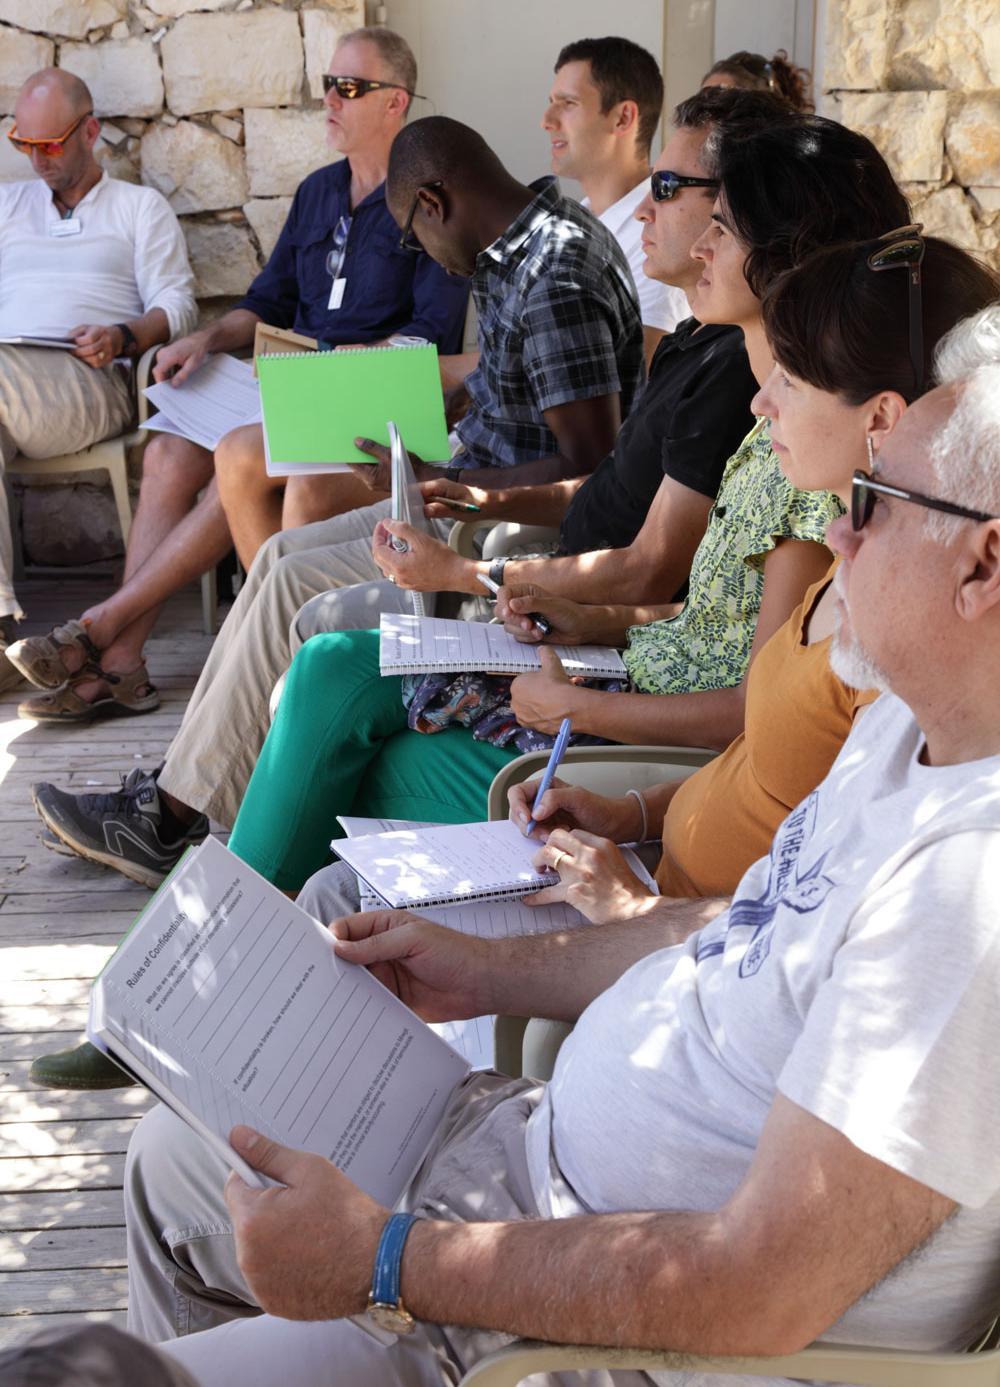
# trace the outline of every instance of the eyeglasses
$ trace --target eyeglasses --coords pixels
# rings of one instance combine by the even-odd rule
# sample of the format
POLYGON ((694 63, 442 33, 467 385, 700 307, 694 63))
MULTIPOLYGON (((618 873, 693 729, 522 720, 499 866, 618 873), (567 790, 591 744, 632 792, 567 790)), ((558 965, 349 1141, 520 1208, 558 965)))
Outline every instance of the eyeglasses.
POLYGON ((343 265, 352 221, 350 216, 342 215, 337 221, 333 234, 333 245, 326 259, 326 269, 333 279, 337 278, 343 265))
POLYGON ((878 246, 867 258, 868 268, 877 272, 902 266, 909 270, 908 306, 909 316, 909 348, 917 397, 923 393, 925 383, 922 310, 921 267, 925 252, 925 243, 921 236, 922 224, 912 224, 888 233, 880 238, 878 246))
POLYGON ((382 89, 397 89, 406 91, 412 96, 417 95, 401 84, 360 78, 355 76, 323 74, 322 81, 324 95, 336 88, 338 96, 346 100, 355 100, 372 91, 382 89))
POLYGON ((851 528, 856 532, 863 530, 871 516, 877 494, 882 494, 948 514, 982 523, 1000 518, 983 512, 963 507, 957 504, 905 489, 877 480, 860 468, 853 473, 851 499, 851 528))
POLYGON ((16 132, 16 124, 7 132, 8 138, 18 152, 27 155, 34 151, 51 158, 59 158, 64 154, 66 143, 84 120, 93 115, 93 111, 89 110, 80 115, 62 135, 52 138, 34 138, 18 136, 16 132))
POLYGON ((720 184, 719 180, 680 175, 671 171, 653 171, 651 178, 651 195, 654 201, 659 202, 671 200, 682 187, 693 187, 718 188, 720 184))
POLYGON ((403 227, 398 248, 416 252, 422 251, 423 247, 413 231, 412 226, 419 201, 420 191, 424 189, 438 189, 443 187, 443 180, 437 180, 419 185, 414 194, 413 200, 403 227))

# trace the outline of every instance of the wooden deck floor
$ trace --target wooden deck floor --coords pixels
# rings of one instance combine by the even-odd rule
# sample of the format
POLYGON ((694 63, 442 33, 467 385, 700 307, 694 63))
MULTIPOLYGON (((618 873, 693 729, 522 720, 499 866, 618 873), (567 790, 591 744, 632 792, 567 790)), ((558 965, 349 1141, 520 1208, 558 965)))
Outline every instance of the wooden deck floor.
MULTIPOLYGON (((47 850, 38 839, 39 824, 30 801, 30 784, 41 779, 79 790, 117 787, 120 772, 157 765, 172 737, 211 642, 202 633, 197 589, 176 597, 162 616, 147 651, 150 673, 164 700, 155 714, 88 727, 47 727, 16 719, 20 692, 0 698, 0 1347, 24 1337, 38 1327, 84 1316, 123 1323, 126 1303, 125 1247, 121 1192, 124 1155, 131 1129, 150 1101, 138 1088, 92 1094, 43 1091, 30 1087, 26 1073, 34 1055, 75 1043, 83 1026, 90 981, 150 894, 113 871, 47 850)), ((33 580, 18 589, 30 617, 24 629, 31 634, 79 612, 112 590, 110 580, 33 580)))

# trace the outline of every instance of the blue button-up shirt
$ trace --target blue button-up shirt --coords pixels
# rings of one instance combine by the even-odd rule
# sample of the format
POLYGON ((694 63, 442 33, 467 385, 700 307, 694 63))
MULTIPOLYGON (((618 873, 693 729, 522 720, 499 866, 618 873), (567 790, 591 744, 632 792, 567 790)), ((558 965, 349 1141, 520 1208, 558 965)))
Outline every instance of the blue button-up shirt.
POLYGON ((399 249, 400 231, 386 205, 384 183, 370 193, 352 210, 350 204, 350 164, 345 158, 310 174, 298 187, 287 220, 265 268, 257 275, 241 305, 272 326, 290 328, 333 345, 381 340, 393 333, 420 336, 437 345, 442 354, 461 352, 469 288, 468 280, 450 276, 426 254, 399 249), (333 280, 327 266, 339 218, 352 218, 339 276, 346 281, 340 308, 328 309, 333 280))

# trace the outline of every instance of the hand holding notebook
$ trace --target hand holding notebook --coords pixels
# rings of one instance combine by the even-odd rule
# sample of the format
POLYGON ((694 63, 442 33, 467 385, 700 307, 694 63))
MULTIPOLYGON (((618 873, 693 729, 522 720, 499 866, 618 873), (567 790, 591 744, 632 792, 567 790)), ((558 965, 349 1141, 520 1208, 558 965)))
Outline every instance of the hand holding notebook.
MULTIPOLYGON (((380 671, 383 675, 455 671, 512 674, 538 671, 542 667, 537 648, 519 642, 497 624, 442 618, 419 617, 396 613, 383 613, 380 618, 380 671)), ((598 678, 620 678, 626 675, 624 664, 616 651, 608 647, 552 645, 568 675, 598 678)))

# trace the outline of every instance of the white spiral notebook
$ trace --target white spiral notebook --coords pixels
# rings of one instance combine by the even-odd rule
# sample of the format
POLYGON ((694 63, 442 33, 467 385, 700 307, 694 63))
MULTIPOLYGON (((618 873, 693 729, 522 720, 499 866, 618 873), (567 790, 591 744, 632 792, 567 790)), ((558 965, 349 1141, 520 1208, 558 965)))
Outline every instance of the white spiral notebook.
MULTIPOLYGON (((380 674, 385 675, 454 671, 512 674, 538 671, 542 665, 536 646, 520 643, 499 624, 382 612, 380 619, 380 674)), ((618 652, 609 647, 587 645, 575 646, 552 645, 567 673, 597 678, 625 677, 626 671, 618 652)))

